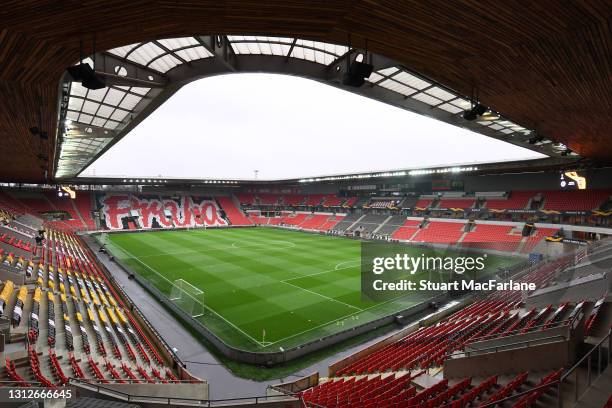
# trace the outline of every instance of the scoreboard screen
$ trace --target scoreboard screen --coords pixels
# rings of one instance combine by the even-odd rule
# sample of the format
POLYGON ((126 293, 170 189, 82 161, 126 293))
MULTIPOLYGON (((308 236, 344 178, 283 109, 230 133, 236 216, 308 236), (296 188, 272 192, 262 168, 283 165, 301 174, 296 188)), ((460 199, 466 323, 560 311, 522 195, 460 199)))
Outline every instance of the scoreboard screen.
POLYGON ((573 190, 582 190, 587 188, 587 181, 586 177, 581 175, 576 171, 566 171, 560 173, 560 186, 562 189, 573 190))

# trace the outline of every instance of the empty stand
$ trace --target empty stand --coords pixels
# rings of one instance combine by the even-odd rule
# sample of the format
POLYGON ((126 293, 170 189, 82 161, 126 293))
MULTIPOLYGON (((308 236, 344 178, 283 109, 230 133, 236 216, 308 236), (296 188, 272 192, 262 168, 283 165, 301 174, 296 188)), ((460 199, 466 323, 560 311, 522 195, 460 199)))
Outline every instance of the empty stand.
POLYGON ((454 209, 452 208, 467 209, 472 208, 475 204, 475 198, 465 199, 457 199, 445 198, 440 200, 438 207, 439 208, 454 209))
POLYGON ((47 388, 66 384, 69 377, 106 382, 138 382, 165 383, 177 381, 177 377, 166 364, 152 342, 142 330, 91 256, 91 252, 84 247, 79 237, 73 234, 49 230, 43 249, 43 255, 37 268, 30 262, 36 279, 35 283, 18 286, 9 281, 4 282, 0 291, 0 312, 11 319, 13 337, 23 334, 27 336, 27 363, 7 355, 6 362, 6 379, 19 385, 29 386, 29 381, 36 381, 47 388))
POLYGON ((610 198, 611 192, 610 190, 588 190, 552 191, 546 191, 542 193, 544 198, 544 210, 565 211, 586 211, 596 209, 610 198))
POLYGON ((309 230, 321 230, 322 225, 326 223, 330 217, 329 215, 325 214, 312 214, 305 219, 300 225, 301 228, 309 230))
POLYGON ((534 192, 528 191, 523 192, 519 191, 514 191, 509 194, 508 199, 486 199, 485 207, 489 209, 495 209, 499 210, 504 209, 526 209, 531 199, 535 194, 534 192))
POLYGON ((237 207, 231 197, 217 196, 217 201, 222 209, 223 209, 231 225, 251 225, 252 221, 247 217, 241 209, 237 207))
POLYGON ((419 227, 422 222, 422 219, 418 220, 411 220, 407 219, 402 225, 402 226, 395 231, 392 235, 392 239, 403 240, 408 240, 418 231, 419 227))
POLYGON ((463 230, 465 226, 465 223, 455 222, 431 221, 425 228, 421 228, 418 232, 412 239, 413 242, 443 243, 452 244, 457 243, 463 234, 463 230))
POLYGON ((432 206, 434 200, 432 199, 418 199, 415 204, 414 206, 420 208, 428 208, 432 206))
POLYGON ((255 198, 254 194, 244 193, 236 193, 235 195, 237 199, 238 199, 240 204, 245 205, 249 205, 249 206, 254 204, 254 198, 255 198))
POLYGON ((345 200, 344 198, 336 196, 337 195, 326 195, 321 205, 324 207, 341 207, 345 200))
POLYGON ((305 202, 303 203, 307 206, 317 206, 321 205, 321 204, 326 197, 326 195, 322 194, 312 194, 307 196, 305 202))
POLYGON ((295 214, 288 214, 282 217, 281 222, 281 223, 285 225, 298 227, 307 219, 308 215, 309 214, 303 213, 297 213, 295 214))
POLYGON ((281 201, 283 205, 294 206, 300 206, 304 200, 306 196, 299 194, 284 194, 280 200, 281 201))
POLYGON ((462 245, 476 248, 487 249, 502 251, 516 251, 523 237, 520 233, 511 233, 515 228, 514 226, 498 225, 476 223, 475 228, 466 233, 462 241, 462 245))
POLYGON ((535 232, 527 238, 524 246, 522 249, 522 253, 528 253, 535 249, 537 245, 544 241, 547 236, 551 236, 558 231, 558 229, 548 228, 537 228, 535 232))

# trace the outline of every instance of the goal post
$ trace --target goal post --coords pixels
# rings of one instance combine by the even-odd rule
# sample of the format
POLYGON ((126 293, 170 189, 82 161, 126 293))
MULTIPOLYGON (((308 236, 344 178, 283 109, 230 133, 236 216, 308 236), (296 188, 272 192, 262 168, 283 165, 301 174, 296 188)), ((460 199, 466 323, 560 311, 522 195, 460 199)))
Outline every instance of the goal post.
POLYGON ((191 317, 196 318, 204 315, 205 310, 204 301, 204 292, 183 279, 176 279, 172 284, 171 291, 169 299, 184 311, 190 314, 191 317))
POLYGON ((105 245, 107 244, 109 240, 108 237, 108 233, 104 232, 101 232, 99 236, 99 240, 100 244, 104 246, 105 245))

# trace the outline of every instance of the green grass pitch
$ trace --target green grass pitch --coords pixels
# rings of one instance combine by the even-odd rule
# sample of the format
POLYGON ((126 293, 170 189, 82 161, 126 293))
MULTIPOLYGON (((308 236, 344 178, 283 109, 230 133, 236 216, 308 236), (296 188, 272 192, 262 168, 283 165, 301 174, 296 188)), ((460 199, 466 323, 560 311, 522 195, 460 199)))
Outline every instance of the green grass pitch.
MULTIPOLYGON (((180 278, 204 292, 205 314, 196 318, 230 345, 252 351, 269 351, 292 347, 402 310, 427 299, 427 294, 403 296, 390 301, 378 303, 362 301, 360 289, 360 242, 356 240, 287 230, 260 227, 250 228, 218 229, 109 234, 107 245, 110 251, 126 265, 147 279, 170 298, 172 282, 180 278)), ((488 256, 491 269, 516 262, 516 258, 496 257, 488 256)), ((415 255, 423 253, 423 249, 414 248, 415 255)))

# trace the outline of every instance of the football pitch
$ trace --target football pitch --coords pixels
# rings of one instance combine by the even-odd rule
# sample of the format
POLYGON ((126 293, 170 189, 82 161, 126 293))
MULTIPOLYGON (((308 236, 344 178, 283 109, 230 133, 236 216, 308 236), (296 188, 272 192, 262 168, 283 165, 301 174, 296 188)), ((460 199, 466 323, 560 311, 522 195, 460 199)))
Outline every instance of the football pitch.
MULTIPOLYGON (((251 351, 277 351, 281 347, 287 349, 406 309, 431 297, 428 293, 403 295, 387 301, 377 303, 361 299, 360 244, 359 240, 271 228, 260 227, 175 231, 162 231, 108 234, 107 247, 121 262, 150 282, 169 298, 176 295, 172 288, 178 278, 202 293, 203 312, 192 315, 229 345, 251 351)), ((488 273, 517 262, 516 258, 489 255, 488 273)), ((410 248, 415 254, 430 251, 422 248, 410 248)))

